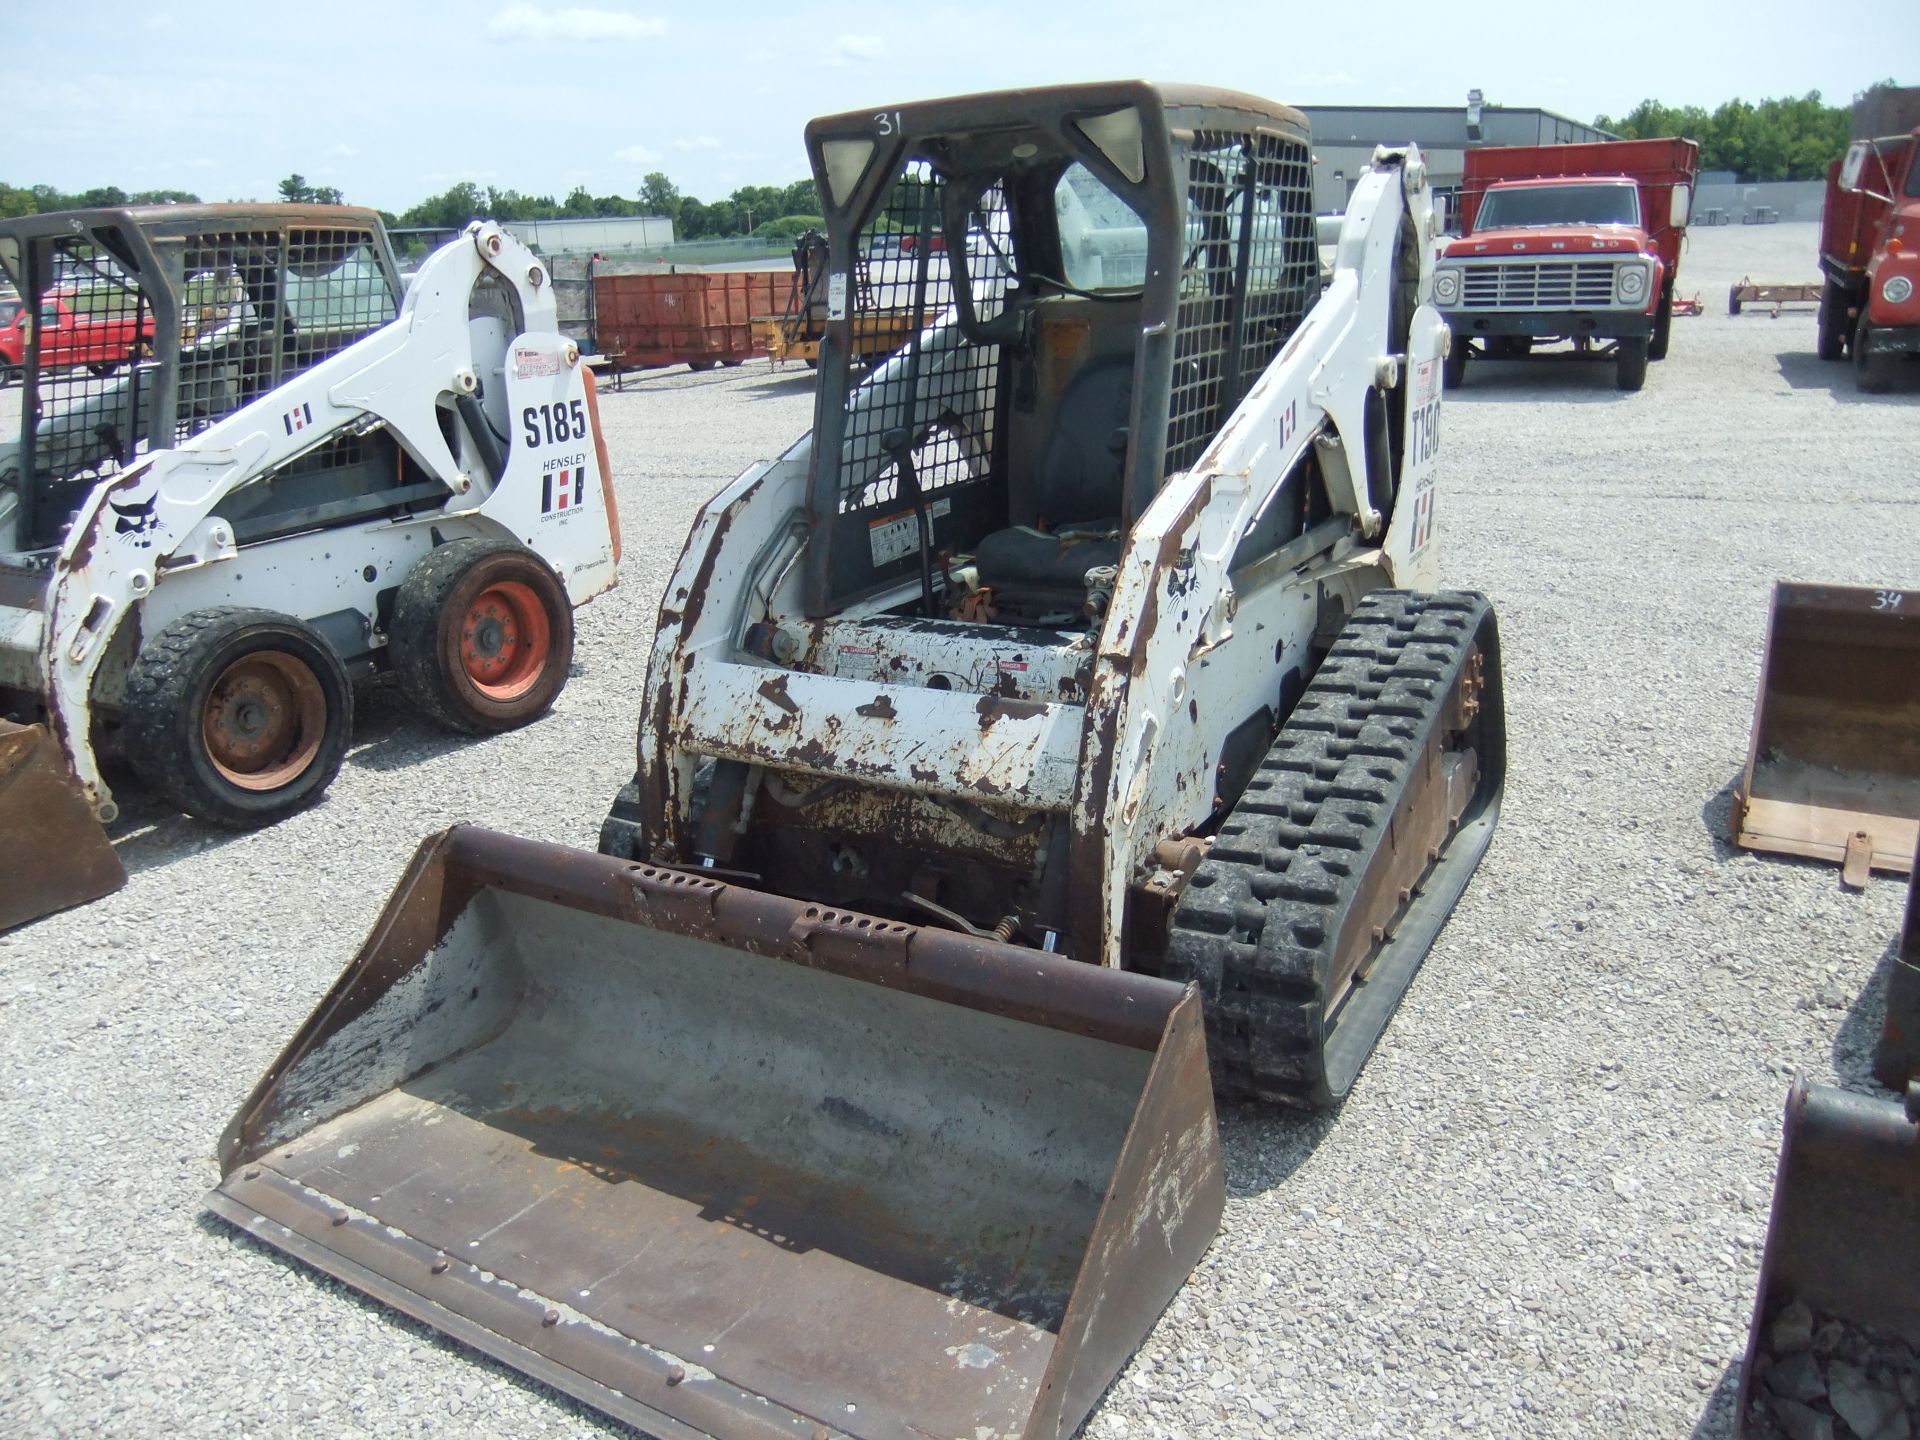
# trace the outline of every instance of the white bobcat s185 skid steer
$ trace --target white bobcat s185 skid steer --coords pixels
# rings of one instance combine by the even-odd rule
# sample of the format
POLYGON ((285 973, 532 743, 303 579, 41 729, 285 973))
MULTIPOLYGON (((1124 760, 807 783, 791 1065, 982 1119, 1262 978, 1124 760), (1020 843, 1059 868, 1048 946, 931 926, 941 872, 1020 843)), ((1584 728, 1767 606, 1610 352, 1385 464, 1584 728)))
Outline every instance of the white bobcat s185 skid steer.
POLYGON ((0 453, 0 715, 0 848, 4 848, 0 927, 87 898, 118 879, 118 864, 87 810, 108 822, 118 810, 96 760, 95 733, 114 723, 134 774, 191 815, 234 826, 262 825, 314 800, 336 775, 349 741, 353 678, 389 667, 418 706, 452 728, 486 734, 542 715, 565 683, 572 653, 572 608, 615 583, 617 528, 590 377, 559 327, 543 262, 495 225, 478 225, 428 258, 402 300, 377 215, 328 207, 170 207, 37 216, 0 226, 0 257, 37 321, 26 349, 20 429, 0 453), (47 842, 56 824, 73 844, 47 842))
POLYGON ((1494 622, 1479 596, 1432 593, 1442 321, 1425 303, 1431 203, 1418 153, 1380 150, 1355 189, 1324 289, 1311 202, 1309 132, 1298 112, 1236 93, 1116 83, 965 97, 816 120, 807 130, 831 251, 813 433, 724 489, 699 515, 658 617, 635 781, 612 810, 598 856, 462 828, 427 841, 365 947, 228 1128, 213 1208, 254 1235, 660 1436, 1066 1437, 1079 1425, 1210 1242, 1224 1199, 1213 1090, 1311 1105, 1343 1096, 1490 839, 1505 754, 1494 622), (905 346, 870 370, 852 352, 865 317, 906 307, 917 321, 905 346))

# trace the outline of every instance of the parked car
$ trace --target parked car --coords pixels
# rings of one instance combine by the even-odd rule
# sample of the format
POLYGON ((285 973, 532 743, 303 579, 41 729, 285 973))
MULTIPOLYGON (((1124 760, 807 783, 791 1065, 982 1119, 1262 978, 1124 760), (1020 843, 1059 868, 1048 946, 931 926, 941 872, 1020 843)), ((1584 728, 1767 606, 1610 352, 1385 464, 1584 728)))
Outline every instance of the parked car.
POLYGON ((151 348, 155 325, 151 312, 123 313, 125 307, 98 307, 89 305, 90 293, 81 291, 52 292, 43 297, 37 319, 18 299, 0 303, 0 371, 8 384, 21 374, 34 325, 40 326, 39 367, 44 370, 86 365, 102 375, 151 348))

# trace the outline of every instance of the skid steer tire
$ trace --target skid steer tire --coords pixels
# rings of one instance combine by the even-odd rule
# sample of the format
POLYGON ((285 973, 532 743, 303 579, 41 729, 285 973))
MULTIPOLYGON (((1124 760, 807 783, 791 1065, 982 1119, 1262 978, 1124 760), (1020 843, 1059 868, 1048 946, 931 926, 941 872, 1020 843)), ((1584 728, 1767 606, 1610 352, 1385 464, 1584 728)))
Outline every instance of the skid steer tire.
POLYGON ((1650 354, 1648 337, 1622 337, 1617 343, 1615 387, 1621 391, 1632 392, 1641 390, 1645 382, 1650 354))
POLYGON ((574 647, 573 609, 560 579, 538 555, 513 541, 462 539, 437 547, 408 572, 396 596, 390 632, 392 666, 404 695, 423 713, 450 729, 469 734, 495 734, 523 726, 547 712, 565 684, 574 647))
POLYGON ((1505 736, 1496 623, 1485 597, 1464 593, 1422 595, 1388 591, 1366 596, 1351 615, 1173 909, 1164 974, 1201 988, 1215 1089, 1221 1096, 1324 1108, 1342 1101, 1491 840, 1504 774, 1505 736))
POLYGON ((340 659, 319 632, 295 617, 261 609, 217 607, 188 613, 143 644, 129 673, 123 705, 125 751, 131 767, 142 781, 189 816, 234 828, 255 828, 272 823, 316 801, 339 772, 352 724, 352 687, 340 659))

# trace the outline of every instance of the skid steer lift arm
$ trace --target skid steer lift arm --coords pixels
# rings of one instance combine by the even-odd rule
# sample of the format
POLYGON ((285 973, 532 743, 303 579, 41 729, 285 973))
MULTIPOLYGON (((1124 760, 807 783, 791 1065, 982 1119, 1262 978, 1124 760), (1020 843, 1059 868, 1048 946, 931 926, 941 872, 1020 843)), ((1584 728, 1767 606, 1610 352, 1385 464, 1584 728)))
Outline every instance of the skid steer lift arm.
POLYGON ((118 812, 97 765, 90 741, 90 702, 96 676, 115 630, 168 579, 192 568, 231 564, 242 554, 232 526, 214 513, 222 500, 341 436, 384 428, 420 469, 446 486, 447 512, 505 510, 501 449, 484 418, 481 401, 489 388, 545 378, 557 365, 578 366, 578 349, 559 334, 551 285, 539 257, 495 224, 475 223, 460 244, 446 245, 422 265, 396 320, 172 449, 152 453, 93 490, 76 515, 55 563, 45 611, 41 658, 49 719, 96 814, 110 821, 118 812), (505 327, 475 323, 470 314, 475 286, 489 277, 505 290, 513 320, 505 327))

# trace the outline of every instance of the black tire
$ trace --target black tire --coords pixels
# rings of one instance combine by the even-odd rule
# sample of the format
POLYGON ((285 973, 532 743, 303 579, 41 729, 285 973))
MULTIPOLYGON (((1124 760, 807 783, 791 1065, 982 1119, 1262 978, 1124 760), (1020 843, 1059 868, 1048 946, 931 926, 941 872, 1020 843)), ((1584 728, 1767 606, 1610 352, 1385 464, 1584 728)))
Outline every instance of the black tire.
POLYGON ((396 597, 389 631, 391 664, 403 692, 419 710, 449 728, 468 734, 494 734, 521 727, 547 712, 563 688, 571 665, 574 641, 573 610, 560 578, 537 554, 513 541, 462 539, 435 548, 406 574, 396 597))
POLYGON ((1649 336, 1621 337, 1616 343, 1616 389, 1623 391, 1638 391, 1644 386, 1649 360, 1649 336))
POLYGON ((113 374, 119 367, 119 362, 100 362, 98 363, 90 363, 85 367, 90 375, 97 378, 102 378, 113 374))
POLYGON ((10 364, 0 365, 0 390, 22 383, 23 373, 21 367, 10 364))
POLYGON ((690 370, 696 373, 708 371, 714 368, 716 361, 710 360, 694 360, 688 362, 690 370))
POLYGON ((1742 310, 1742 304, 1739 294, 1739 286, 1730 287, 1728 306, 1728 315, 1739 315, 1742 310))
POLYGON ((723 361, 724 368, 736 368, 740 366, 744 363, 743 358, 734 358, 723 361))
POLYGON ((1848 336, 1848 300, 1844 289, 1828 277, 1823 286, 1817 325, 1817 354, 1823 361, 1839 361, 1845 358, 1848 336))
POLYGON ((1659 303, 1654 328, 1648 344, 1648 357, 1650 361, 1662 361, 1667 358, 1673 314, 1672 309, 1673 300, 1671 290, 1664 290, 1659 303))
POLYGON ((1492 343, 1491 355, 1494 359, 1515 360, 1527 358, 1530 354, 1533 347, 1533 336, 1505 336, 1496 338, 1492 343))
POLYGON ((129 764, 142 781, 186 814, 242 830, 271 824, 317 800, 339 772, 352 728, 352 689, 343 664, 322 635, 298 618, 258 608, 218 607, 188 613, 142 644, 128 675, 123 708, 125 750, 129 764))
POLYGON ((1863 306, 1852 344, 1852 355, 1855 379, 1859 391, 1870 394, 1884 394, 1890 390, 1892 381, 1889 364, 1885 359, 1872 354, 1870 343, 1872 327, 1863 306))
POLYGON ((1443 390, 1458 390, 1464 384, 1468 357, 1468 342, 1456 335, 1451 338, 1450 346, 1443 362, 1443 390))

